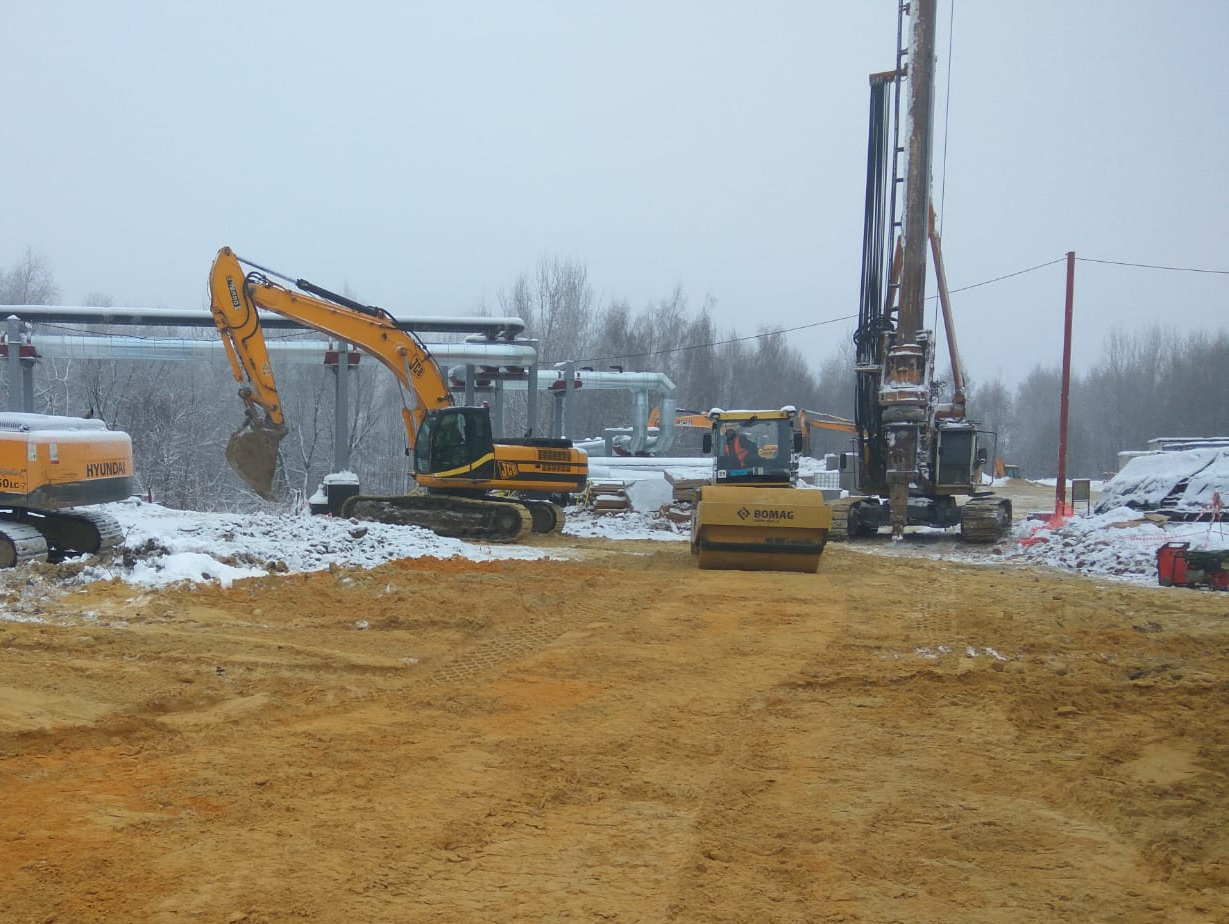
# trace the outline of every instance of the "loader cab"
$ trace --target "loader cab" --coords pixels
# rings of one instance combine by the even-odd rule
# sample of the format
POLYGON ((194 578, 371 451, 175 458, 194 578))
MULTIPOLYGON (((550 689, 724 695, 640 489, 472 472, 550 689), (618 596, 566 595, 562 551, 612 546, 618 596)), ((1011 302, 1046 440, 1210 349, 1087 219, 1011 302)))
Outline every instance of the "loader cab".
POLYGON ((481 407, 455 407, 429 412, 418 430, 414 452, 414 468, 416 473, 442 475, 452 473, 463 475, 491 463, 493 452, 493 441, 488 410, 481 407))
POLYGON ((796 469, 796 454, 801 450, 802 434, 794 429, 794 418, 782 414, 762 415, 736 412, 715 417, 710 413, 713 424, 711 431, 703 437, 703 451, 713 459, 715 484, 791 485, 796 469))

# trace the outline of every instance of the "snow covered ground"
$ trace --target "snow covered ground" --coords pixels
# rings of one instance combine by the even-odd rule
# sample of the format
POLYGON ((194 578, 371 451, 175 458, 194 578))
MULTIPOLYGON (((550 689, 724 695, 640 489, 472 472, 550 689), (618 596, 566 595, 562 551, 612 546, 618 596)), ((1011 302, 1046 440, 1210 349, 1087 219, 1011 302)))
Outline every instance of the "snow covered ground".
POLYGON ((1014 542, 1003 555, 1008 560, 1060 568, 1082 573, 1118 577, 1146 583, 1157 583, 1157 549, 1169 542, 1179 541, 1189 543, 1192 549, 1229 549, 1229 520, 1157 523, 1142 518, 1136 509, 1118 507, 1102 513, 1074 517, 1053 526, 1040 522, 1025 521, 1016 528, 1014 542))
POLYGON ((100 508, 117 519, 124 530, 124 554, 110 565, 87 565, 80 576, 83 581, 115 578, 152 587, 182 581, 216 581, 227 587, 234 579, 276 573, 322 570, 334 565, 372 567, 394 559, 427 557, 446 558, 461 556, 476 560, 544 558, 544 553, 527 545, 474 544, 441 537, 423 529, 313 515, 262 513, 251 514, 209 513, 175 510, 134 498, 124 502, 105 505, 100 508))
MULTIPOLYGON (((134 498, 102 508, 119 520, 125 533, 123 553, 107 564, 85 561, 73 580, 85 582, 115 578, 138 585, 157 586, 182 581, 229 584, 239 578, 275 573, 316 571, 335 566, 371 567, 393 559, 460 556, 474 560, 564 558, 576 553, 564 546, 478 544, 443 538, 421 529, 311 515, 278 513, 226 514, 178 511, 134 498)), ((965 546, 956 540, 955 531, 918 530, 898 544, 885 537, 849 546, 870 554, 917 555, 957 561, 1038 565, 1147 583, 1156 582, 1156 550, 1167 541, 1186 541, 1194 548, 1229 548, 1229 522, 1156 523, 1143 518, 1138 510, 1119 507, 1101 513, 1073 517, 1060 524, 1028 519, 1018 524, 1012 538, 994 547, 965 546)), ((688 525, 671 522, 657 513, 673 496, 666 472, 677 478, 705 478, 709 471, 706 459, 594 459, 591 479, 624 482, 633 510, 600 514, 580 507, 569 508, 565 537, 688 542, 688 525)), ((821 464, 807 458, 801 474, 814 474, 821 464)))
POLYGON ((1187 542, 1192 549, 1229 549, 1229 525, 1221 498, 1229 498, 1229 450, 1215 448, 1176 452, 1164 452, 1134 457, 1112 480, 1094 488, 1100 496, 1092 514, 1051 526, 1027 521, 1017 529, 1017 543, 1010 554, 1012 558, 1086 573, 1106 574, 1152 582, 1156 579, 1156 550, 1167 542, 1187 542), (1162 507, 1187 519, 1171 520, 1147 512, 1162 507))

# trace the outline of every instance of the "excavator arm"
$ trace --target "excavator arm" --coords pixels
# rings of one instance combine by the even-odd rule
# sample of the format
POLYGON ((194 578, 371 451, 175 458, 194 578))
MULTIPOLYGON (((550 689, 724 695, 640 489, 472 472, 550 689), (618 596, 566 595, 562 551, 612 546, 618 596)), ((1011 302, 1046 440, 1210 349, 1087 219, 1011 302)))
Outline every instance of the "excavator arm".
POLYGON ((855 422, 835 415, 804 409, 799 412, 798 420, 800 431, 803 436, 804 453, 811 453, 811 434, 813 429, 820 429, 856 435, 859 431, 855 422))
POLYGON ((245 272, 244 263, 228 246, 220 250, 211 269, 209 283, 212 315, 223 341, 248 419, 227 445, 227 459, 239 475, 263 497, 271 498, 278 446, 287 429, 257 308, 267 310, 359 347, 389 368, 413 402, 401 410, 411 452, 420 426, 429 411, 453 406, 446 380, 418 338, 401 328, 388 312, 347 299, 300 279, 294 282, 300 293, 275 282, 260 267, 245 272))

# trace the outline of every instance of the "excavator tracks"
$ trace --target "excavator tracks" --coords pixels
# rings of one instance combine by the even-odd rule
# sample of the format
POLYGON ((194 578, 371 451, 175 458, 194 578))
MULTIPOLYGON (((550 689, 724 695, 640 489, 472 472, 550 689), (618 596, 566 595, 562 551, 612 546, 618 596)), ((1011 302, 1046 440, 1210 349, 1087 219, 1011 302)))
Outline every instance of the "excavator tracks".
MULTIPOLYGON (((1012 522, 1012 506, 1010 500, 992 495, 986 495, 972 498, 961 507, 961 537, 965 542, 987 544, 999 541, 1009 533, 1012 522)), ((875 499, 863 496, 852 496, 831 501, 832 521, 829 539, 835 541, 869 537, 877 533, 878 527, 865 523, 859 516, 859 511, 865 503, 879 503, 875 499)))
POLYGON ((123 540, 121 524, 110 515, 92 510, 70 508, 58 511, 25 511, 7 514, 0 518, 0 568, 14 567, 26 561, 39 560, 59 561, 66 557, 78 554, 96 554, 118 546, 123 540))
POLYGON ((40 531, 32 526, 17 521, 0 521, 0 568, 11 568, 28 561, 46 559, 48 550, 47 542, 40 531))
POLYGON ((533 530, 533 517, 528 507, 519 502, 424 494, 380 497, 359 495, 345 500, 341 510, 342 515, 396 525, 418 526, 445 537, 487 542, 516 542, 525 539, 533 530))
POLYGON ((563 528, 565 519, 563 508, 553 502, 542 500, 522 500, 515 501, 526 507, 530 514, 532 521, 532 533, 537 534, 552 534, 561 532, 563 528))
POLYGON ((1012 506, 1010 500, 991 495, 970 498, 961 508, 961 536, 964 541, 972 543, 993 543, 1003 538, 1009 533, 1012 523, 1012 506))
POLYGON ((122 529, 118 521, 106 514, 97 511, 81 509, 68 509, 60 511, 39 511, 31 515, 27 522, 40 530, 47 542, 52 554, 96 554, 118 546, 123 540, 122 529))

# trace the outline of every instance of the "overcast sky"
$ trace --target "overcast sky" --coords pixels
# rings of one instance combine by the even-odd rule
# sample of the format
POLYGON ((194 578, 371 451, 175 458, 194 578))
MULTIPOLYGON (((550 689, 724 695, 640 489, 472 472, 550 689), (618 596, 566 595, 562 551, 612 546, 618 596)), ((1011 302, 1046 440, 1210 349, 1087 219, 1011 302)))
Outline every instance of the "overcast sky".
MULTIPOLYGON (((30 249, 47 259, 66 305, 103 293, 119 305, 204 309, 207 271, 218 247, 405 314, 473 314, 548 256, 581 261, 602 303, 624 298, 639 310, 681 286, 695 310, 710 296, 721 333, 810 325, 857 313, 869 74, 893 67, 897 0, 519 2, 59 2, 9 4, 0 70, 8 128, 0 148, 0 266, 11 268, 30 249)), ((1064 257, 1226 270, 1229 168, 1229 4, 1219 0, 954 0, 940 0, 934 196, 942 212, 947 278, 956 289, 1064 257)), ((1149 270, 1082 262, 1076 270, 1076 368, 1093 363, 1110 328, 1141 331, 1154 322, 1182 331, 1225 329, 1229 275, 1149 270)), ((1016 380, 1038 361, 1060 361, 1065 271, 1059 264, 953 296, 958 339, 973 380, 1016 380)), ((818 363, 853 329, 844 321, 797 332, 794 343, 818 363)))

